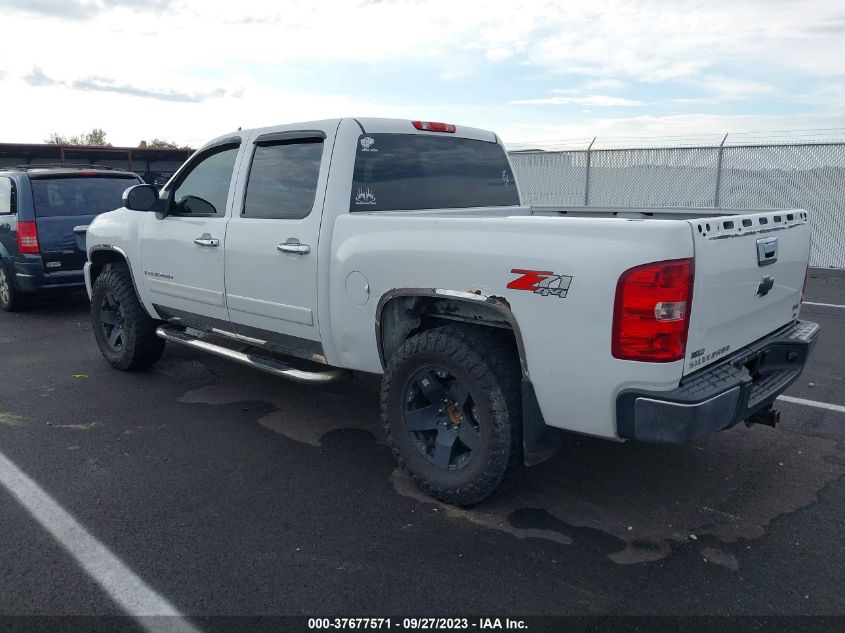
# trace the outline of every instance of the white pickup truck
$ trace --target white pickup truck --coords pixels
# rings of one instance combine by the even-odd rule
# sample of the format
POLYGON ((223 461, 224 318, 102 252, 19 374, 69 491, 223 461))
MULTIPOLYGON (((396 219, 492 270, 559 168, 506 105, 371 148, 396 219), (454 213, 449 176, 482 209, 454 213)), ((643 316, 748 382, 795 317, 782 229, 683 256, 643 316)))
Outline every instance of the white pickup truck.
POLYGON ((381 416, 395 457, 426 492, 449 503, 475 504, 496 489, 509 470, 540 462, 555 452, 558 428, 613 439, 658 442, 687 442, 742 422, 776 425, 775 399, 799 375, 816 340, 819 326, 799 319, 810 245, 806 211, 627 208, 534 208, 521 205, 517 183, 500 139, 489 131, 440 123, 381 119, 345 118, 235 132, 213 140, 195 153, 160 192, 150 185, 133 186, 124 193, 124 208, 98 216, 88 228, 86 276, 96 340, 108 363, 120 369, 146 368, 160 358, 166 341, 182 344, 302 382, 323 383, 347 377, 354 371, 382 374, 381 416))

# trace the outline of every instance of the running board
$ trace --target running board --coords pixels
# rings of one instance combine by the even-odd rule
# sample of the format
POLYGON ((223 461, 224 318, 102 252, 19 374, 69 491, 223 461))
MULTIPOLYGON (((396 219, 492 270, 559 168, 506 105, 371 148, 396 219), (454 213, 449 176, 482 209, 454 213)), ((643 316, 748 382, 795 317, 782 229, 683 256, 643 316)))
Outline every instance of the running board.
POLYGON ((281 360, 260 355, 241 352, 205 341, 200 338, 173 327, 162 325, 157 328, 156 335, 164 340, 196 349, 230 360, 240 363, 271 374, 301 383, 316 384, 326 384, 351 378, 352 372, 348 370, 337 368, 332 368, 319 372, 307 371, 295 368, 281 360))

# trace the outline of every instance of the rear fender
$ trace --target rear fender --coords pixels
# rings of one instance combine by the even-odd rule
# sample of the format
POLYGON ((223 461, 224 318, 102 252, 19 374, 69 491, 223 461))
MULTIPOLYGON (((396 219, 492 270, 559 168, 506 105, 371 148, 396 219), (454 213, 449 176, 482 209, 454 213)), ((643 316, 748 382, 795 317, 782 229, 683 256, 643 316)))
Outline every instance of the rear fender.
POLYGON ((542 462, 556 454, 560 444, 560 435, 558 431, 546 425, 530 380, 520 328, 505 298, 452 290, 409 288, 391 290, 380 299, 376 312, 376 338, 382 369, 394 351, 421 325, 422 317, 428 316, 511 330, 515 340, 521 368, 523 459, 526 466, 531 466, 542 462))

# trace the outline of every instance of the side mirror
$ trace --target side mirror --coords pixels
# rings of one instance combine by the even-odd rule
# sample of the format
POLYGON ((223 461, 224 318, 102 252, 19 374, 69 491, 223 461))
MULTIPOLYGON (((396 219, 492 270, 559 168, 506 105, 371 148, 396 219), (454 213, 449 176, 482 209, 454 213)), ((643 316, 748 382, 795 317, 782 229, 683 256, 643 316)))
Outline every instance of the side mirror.
POLYGON ((125 190, 122 198, 124 207, 131 210, 142 211, 151 211, 159 199, 159 194, 157 189, 153 185, 145 184, 140 184, 131 187, 125 190))

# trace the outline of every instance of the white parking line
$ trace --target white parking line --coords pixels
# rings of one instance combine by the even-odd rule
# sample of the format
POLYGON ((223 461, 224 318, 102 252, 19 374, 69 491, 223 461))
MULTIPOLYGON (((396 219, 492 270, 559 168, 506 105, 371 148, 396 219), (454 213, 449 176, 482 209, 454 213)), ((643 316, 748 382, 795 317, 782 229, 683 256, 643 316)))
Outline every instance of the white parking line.
POLYGON ((139 624, 150 632, 199 633, 174 606, 152 589, 108 549, 93 536, 41 488, 4 455, 0 452, 0 482, 36 520, 47 531, 58 541, 92 579, 97 582, 108 595, 130 615, 138 619, 139 624), (170 616, 166 617, 150 617, 146 616, 170 616))
POLYGON ((845 406, 821 402, 788 396, 782 395, 777 398, 785 402, 786 402, 808 406, 830 410, 845 413, 845 406))
POLYGON ((845 309, 845 305, 832 304, 826 303, 819 303, 815 302, 803 301, 801 305, 806 305, 817 306, 837 308, 845 309))

